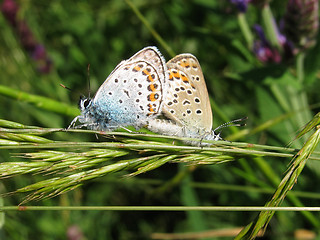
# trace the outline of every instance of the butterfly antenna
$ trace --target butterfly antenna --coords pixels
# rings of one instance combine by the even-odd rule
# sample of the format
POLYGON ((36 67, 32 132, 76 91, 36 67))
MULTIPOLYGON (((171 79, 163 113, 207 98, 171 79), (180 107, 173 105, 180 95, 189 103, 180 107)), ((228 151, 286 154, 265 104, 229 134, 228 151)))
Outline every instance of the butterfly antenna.
MULTIPOLYGON (((60 83, 59 85, 64 88, 70 91, 70 92, 74 92, 74 90, 60 83)), ((84 94, 80 93, 80 96, 84 96, 84 94)))
POLYGON ((247 125, 244 123, 238 123, 248 119, 248 117, 244 117, 242 118, 233 120, 225 123, 219 126, 215 129, 214 128, 214 132, 220 129, 233 126, 238 126, 238 127, 247 125))
POLYGON ((91 92, 90 79, 90 64, 88 64, 87 69, 87 75, 88 89, 89 95, 88 93, 90 99, 91 96, 91 92))
POLYGON ((60 86, 72 92, 73 90, 70 88, 60 83, 60 86))

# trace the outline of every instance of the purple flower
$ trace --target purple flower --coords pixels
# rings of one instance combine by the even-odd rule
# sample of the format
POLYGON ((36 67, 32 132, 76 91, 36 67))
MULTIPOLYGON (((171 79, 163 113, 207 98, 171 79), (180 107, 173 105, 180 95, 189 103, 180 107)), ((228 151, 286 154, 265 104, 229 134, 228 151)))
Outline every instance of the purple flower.
POLYGON ((42 73, 49 73, 52 67, 52 62, 46 53, 44 46, 38 43, 28 25, 24 20, 20 20, 17 16, 19 10, 19 6, 17 4, 14 0, 4 0, 1 6, 1 10, 4 16, 18 35, 20 42, 23 48, 30 54, 36 65, 38 71, 42 73))
POLYGON ((277 39, 279 43, 280 47, 280 49, 273 46, 270 43, 267 39, 261 26, 260 25, 256 25, 255 24, 254 29, 259 39, 255 41, 254 44, 253 50, 258 59, 263 62, 271 62, 278 63, 282 61, 284 59, 291 59, 296 53, 294 46, 291 41, 289 41, 285 35, 281 34, 275 22, 274 25, 275 29, 276 27, 277 35, 277 39))
POLYGON ((43 45, 38 44, 38 46, 37 44, 33 50, 32 55, 31 55, 34 60, 40 60, 46 57, 46 51, 43 45))
POLYGON ((32 53, 31 52, 31 56, 35 61, 37 66, 37 70, 42 73, 46 73, 45 74, 50 72, 52 67, 52 61, 47 56, 46 51, 43 45, 39 44, 35 46, 32 53))
POLYGON ((10 0, 4 0, 2 6, 1 5, 1 10, 3 14, 7 20, 8 21, 9 21, 11 25, 16 26, 17 22, 16 17, 19 7, 18 6, 14 1, 10 0))
POLYGON ((269 46, 270 45, 265 45, 263 42, 258 40, 259 41, 255 41, 254 44, 253 50, 257 58, 262 62, 267 63, 272 62, 277 63, 281 62, 281 56, 278 50, 269 46))
POLYGON ((259 39, 265 44, 269 44, 265 36, 263 28, 260 25, 256 24, 255 24, 253 28, 254 28, 254 30, 256 33, 259 39))
POLYGON ((259 39, 254 42, 253 51, 258 59, 262 62, 266 63, 271 62, 277 63, 281 62, 282 59, 280 54, 278 50, 274 47, 272 47, 268 40, 266 38, 263 30, 261 26, 255 24, 254 29, 259 39))
POLYGON ((306 49, 311 47, 315 45, 317 32, 318 32, 319 22, 318 10, 319 4, 318 0, 289 0, 287 5, 287 9, 283 21, 284 31, 289 39, 294 43, 297 48, 302 49, 306 49))
POLYGON ((240 12, 244 12, 242 13, 246 12, 248 4, 251 0, 230 0, 230 2, 236 6, 240 12))

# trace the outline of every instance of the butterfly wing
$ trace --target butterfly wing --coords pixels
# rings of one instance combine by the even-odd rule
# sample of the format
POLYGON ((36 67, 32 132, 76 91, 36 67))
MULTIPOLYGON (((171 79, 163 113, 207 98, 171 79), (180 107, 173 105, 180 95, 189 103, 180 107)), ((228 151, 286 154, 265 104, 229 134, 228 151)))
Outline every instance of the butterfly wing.
POLYGON ((167 62, 169 76, 168 83, 169 85, 163 109, 164 115, 175 122, 187 128, 194 128, 203 130, 209 133, 212 129, 212 112, 205 80, 199 63, 196 57, 190 54, 180 54, 167 62))
POLYGON ((164 90, 166 82, 166 72, 167 70, 164 58, 156 47, 146 47, 127 60, 121 62, 112 72, 101 86, 94 97, 92 105, 96 113, 100 113, 105 120, 111 126, 110 129, 114 128, 127 126, 131 125, 140 128, 148 118, 152 118, 160 114, 164 97, 164 90))

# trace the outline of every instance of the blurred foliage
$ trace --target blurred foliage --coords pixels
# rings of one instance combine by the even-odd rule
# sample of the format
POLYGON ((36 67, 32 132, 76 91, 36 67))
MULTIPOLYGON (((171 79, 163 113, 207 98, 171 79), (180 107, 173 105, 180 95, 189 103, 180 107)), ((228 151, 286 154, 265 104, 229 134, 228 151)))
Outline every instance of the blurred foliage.
MULTIPOLYGON (((274 63, 263 63, 257 60, 247 44, 239 26, 237 9, 227 1, 193 0, 157 1, 133 0, 132 4, 140 11, 150 25, 176 54, 191 53, 198 58, 205 76, 214 111, 214 127, 229 120, 245 116, 249 117, 246 128, 250 130, 269 122, 266 128, 238 140, 251 143, 284 146, 292 140, 296 133, 319 110, 320 96, 319 66, 320 61, 319 46, 319 37, 316 45, 305 53, 303 68, 304 72, 303 82, 297 81, 298 64, 296 59, 274 63), (303 102, 302 109, 292 107, 303 102)), ((36 40, 43 45, 53 65, 50 73, 38 72, 36 63, 22 46, 17 33, 0 13, 0 57, 1 85, 76 107, 80 94, 88 95, 87 66, 90 62, 90 87, 93 94, 117 64, 147 46, 157 46, 168 61, 173 56, 154 37, 125 1, 18 1, 20 9, 17 17, 26 21, 36 40), (73 90, 70 92, 61 87, 60 82, 73 90)), ((192 171, 182 164, 167 164, 151 172, 131 178, 123 178, 123 173, 110 175, 91 182, 73 191, 55 198, 35 203, 49 206, 88 205, 131 205, 240 206, 263 206, 272 195, 255 190, 242 190, 240 186, 257 187, 261 190, 276 189, 290 160, 267 157, 267 163, 278 182, 274 183, 261 167, 261 159, 251 157, 235 163, 201 166, 192 171), (187 171, 182 180, 171 188, 161 192, 159 188, 183 171, 187 171), (200 187, 194 183, 212 183, 212 188, 200 187), (233 185, 239 186, 231 191, 228 187, 233 185)), ((82 235, 82 239, 150 239, 150 234, 156 232, 194 232, 215 229, 231 229, 246 225, 257 215, 253 212, 138 212, 68 211, 54 212, 42 211, 38 212, 7 212, 0 234, 0 239, 66 239, 73 239, 71 233, 82 235)), ((26 100, 0 95, 1 105, 0 118, 30 125, 45 127, 67 127, 73 118, 69 115, 42 108, 26 100)), ((313 231, 319 230, 298 212, 279 212, 273 217, 264 239, 291 239, 296 230, 303 228, 313 231)), ((319 192, 320 168, 318 162, 309 161, 293 190, 315 193, 319 192)), ((9 192, 43 179, 47 176, 30 175, 2 180, 1 192, 9 192)), ((261 8, 250 5, 246 14, 248 25, 261 24, 261 8)), ((270 6, 277 22, 281 21, 285 8, 286 1, 271 1, 270 6)), ((94 137, 71 134, 54 134, 51 138, 67 141, 81 138, 95 141, 94 137)), ((319 206, 319 197, 300 197, 301 205, 319 206)), ((24 195, 13 195, 4 199, 4 205, 15 205, 23 200, 24 195)), ((12 161, 12 152, 1 150, 0 161, 12 161)), ((292 143, 294 147, 301 147, 305 139, 301 137, 292 143)), ((231 127, 221 135, 227 139, 229 131, 238 131, 231 127)), ((290 206, 295 204, 284 199, 283 206, 290 206)), ((313 214, 319 218, 319 213, 313 214)))

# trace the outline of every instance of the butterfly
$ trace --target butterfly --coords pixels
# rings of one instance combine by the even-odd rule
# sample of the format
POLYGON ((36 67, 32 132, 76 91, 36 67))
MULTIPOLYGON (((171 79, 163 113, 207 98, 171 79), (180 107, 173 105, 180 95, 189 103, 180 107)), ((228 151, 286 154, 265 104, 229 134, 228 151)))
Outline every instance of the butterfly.
MULTIPOLYGON (((212 127, 213 120, 211 106, 205 81, 201 67, 196 57, 191 54, 184 53, 176 56, 167 62, 168 74, 168 85, 166 97, 164 101, 162 112, 166 119, 155 119, 148 122, 148 129, 154 132, 169 135, 182 137, 197 138, 216 141, 217 140, 223 140, 217 130, 229 126, 235 122, 241 121, 244 119, 238 119, 224 124, 213 130, 212 127)), ((198 143, 192 142, 187 142, 194 145, 198 143)))
POLYGON ((155 47, 146 47, 138 52, 130 58, 119 63, 100 87, 93 98, 89 98, 82 97, 79 102, 79 107, 82 114, 74 118, 69 127, 85 127, 95 130, 101 130, 110 131, 128 126, 132 126, 138 129, 146 125, 148 120, 154 119, 161 113, 164 100, 164 96, 166 92, 167 76, 167 67, 164 59, 159 50, 155 47), (82 124, 78 126, 75 126, 77 121, 82 124))

